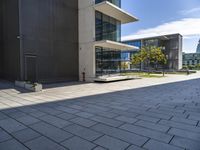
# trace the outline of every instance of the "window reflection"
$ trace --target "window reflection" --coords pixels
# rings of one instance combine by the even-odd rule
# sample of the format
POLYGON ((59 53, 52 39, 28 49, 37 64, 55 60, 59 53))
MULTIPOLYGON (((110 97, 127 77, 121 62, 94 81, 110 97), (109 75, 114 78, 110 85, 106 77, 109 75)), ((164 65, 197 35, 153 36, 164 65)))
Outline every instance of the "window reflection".
POLYGON ((109 16, 103 14, 97 11, 96 12, 96 41, 105 40, 109 40, 116 41, 120 42, 121 40, 121 23, 115 19, 109 16))
POLYGON ((96 74, 97 76, 106 75, 114 73, 120 72, 121 64, 121 53, 120 51, 116 51, 112 49, 104 48, 100 47, 96 47, 96 74))

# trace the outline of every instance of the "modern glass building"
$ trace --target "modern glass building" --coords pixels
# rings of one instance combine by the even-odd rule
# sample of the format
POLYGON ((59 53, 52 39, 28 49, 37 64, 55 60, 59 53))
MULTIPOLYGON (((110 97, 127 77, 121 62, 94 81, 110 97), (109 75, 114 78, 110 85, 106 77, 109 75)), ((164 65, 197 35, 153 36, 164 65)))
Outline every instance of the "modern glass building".
POLYGON ((120 72, 121 68, 121 51, 128 50, 132 50, 137 48, 135 47, 121 42, 121 24, 124 24, 132 22, 137 21, 137 18, 133 16, 121 9, 121 0, 96 0, 95 5, 91 5, 93 0, 88 0, 88 4, 81 2, 79 4, 79 35, 79 47, 80 51, 79 56, 80 56, 79 60, 80 64, 79 68, 80 78, 84 72, 87 81, 92 81, 95 77, 111 74, 115 74, 120 72))
POLYGON ((123 71, 130 70, 137 70, 141 68, 141 65, 132 65, 131 61, 133 56, 138 53, 139 50, 140 48, 141 50, 142 44, 141 40, 137 40, 135 41, 129 41, 125 42, 126 44, 138 47, 139 49, 137 50, 125 51, 121 52, 121 59, 122 69, 123 71))
MULTIPOLYGON (((151 46, 162 47, 163 51, 167 58, 167 64, 165 67, 165 69, 172 70, 178 70, 182 68, 182 36, 179 34, 174 34, 170 35, 165 35, 161 36, 144 38, 140 39, 137 39, 126 41, 123 42, 130 45, 136 46, 140 48, 144 46, 151 46)), ((143 64, 137 66, 133 66, 130 62, 130 66, 126 69, 132 69, 130 70, 137 69, 148 69, 144 62, 143 64)), ((136 51, 128 51, 124 53, 128 53, 130 58, 128 59, 131 59, 134 54, 138 52, 136 51)), ((126 55, 123 53, 122 52, 122 56, 126 55)))
POLYGON ((200 64, 200 53, 183 53, 183 66, 194 66, 200 64))
MULTIPOLYGON (((96 25, 95 30, 96 41, 107 40, 119 42, 121 42, 121 22, 113 18, 98 11, 96 11, 95 14, 95 20, 96 18, 95 25, 96 25)), ((99 76, 107 74, 115 73, 119 72, 121 67, 119 66, 121 65, 120 60, 120 51, 117 51, 113 49, 109 48, 100 47, 96 47, 95 49, 96 53, 96 76, 99 76)), ((119 5, 120 1, 119 0, 117 1, 113 1, 114 4, 119 5)))
POLYGON ((95 77, 109 73, 119 72, 120 68, 120 51, 133 49, 136 47, 121 43, 121 24, 124 24, 137 21, 137 18, 121 9, 121 0, 39 0, 0 0, 0 77, 11 80, 24 80, 42 82, 48 82, 69 81, 80 80, 93 81, 95 77))
POLYGON ((193 66, 200 65, 200 40, 199 40, 196 51, 196 53, 183 53, 183 66, 193 66))

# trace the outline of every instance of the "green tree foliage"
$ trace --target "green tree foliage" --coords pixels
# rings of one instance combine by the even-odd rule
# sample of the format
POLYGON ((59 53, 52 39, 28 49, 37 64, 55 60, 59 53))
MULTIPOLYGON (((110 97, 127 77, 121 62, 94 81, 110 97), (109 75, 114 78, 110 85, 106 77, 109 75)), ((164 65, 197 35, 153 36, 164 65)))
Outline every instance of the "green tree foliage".
POLYGON ((195 64, 197 65, 187 65, 183 66, 183 70, 184 69, 187 70, 185 69, 194 70, 200 70, 200 64, 195 64))
POLYGON ((121 62, 121 66, 124 70, 128 69, 129 65, 129 63, 127 62, 121 62))
POLYGON ((162 48, 161 47, 149 46, 144 46, 146 47, 142 47, 140 51, 132 57, 132 63, 133 65, 137 65, 141 63, 146 63, 149 69, 151 64, 154 64, 154 66, 157 66, 158 64, 163 65, 167 63, 167 60, 165 55, 162 51, 162 48))

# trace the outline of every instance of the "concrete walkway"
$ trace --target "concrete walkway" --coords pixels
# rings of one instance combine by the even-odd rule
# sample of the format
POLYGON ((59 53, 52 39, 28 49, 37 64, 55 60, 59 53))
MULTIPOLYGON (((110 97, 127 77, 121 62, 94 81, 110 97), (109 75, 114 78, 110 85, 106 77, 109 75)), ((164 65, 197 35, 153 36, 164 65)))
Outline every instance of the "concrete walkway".
POLYGON ((90 83, 83 84, 77 83, 66 83, 50 85, 45 85, 46 89, 42 92, 37 93, 33 93, 14 87, 13 84, 3 81, 0 82, 0 150, 95 150, 102 150, 106 149, 113 150, 143 150, 147 149, 152 150, 200 150, 200 72, 189 76, 183 75, 169 75, 164 78, 157 78, 134 80, 110 83, 106 84, 90 83))

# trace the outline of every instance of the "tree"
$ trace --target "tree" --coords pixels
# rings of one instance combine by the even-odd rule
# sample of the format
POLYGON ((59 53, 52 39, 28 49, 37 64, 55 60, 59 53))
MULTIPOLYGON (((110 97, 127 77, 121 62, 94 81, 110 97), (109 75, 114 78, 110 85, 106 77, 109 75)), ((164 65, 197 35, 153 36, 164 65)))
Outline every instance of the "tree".
POLYGON ((163 66, 167 63, 167 60, 165 55, 162 51, 162 48, 161 47, 149 46, 144 46, 146 47, 142 47, 139 53, 135 54, 132 58, 132 63, 133 65, 137 65, 142 63, 146 63, 148 68, 148 73, 150 73, 150 67, 152 63, 156 69, 157 69, 157 68, 159 64, 163 66))
POLYGON ((121 66, 123 69, 124 70, 128 69, 129 65, 129 62, 121 62, 121 66))

